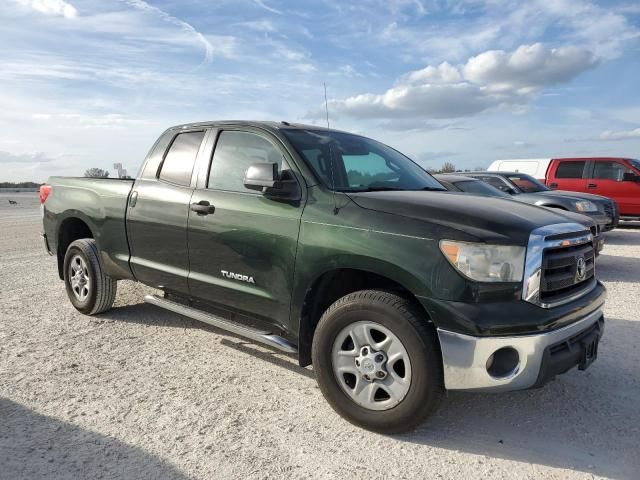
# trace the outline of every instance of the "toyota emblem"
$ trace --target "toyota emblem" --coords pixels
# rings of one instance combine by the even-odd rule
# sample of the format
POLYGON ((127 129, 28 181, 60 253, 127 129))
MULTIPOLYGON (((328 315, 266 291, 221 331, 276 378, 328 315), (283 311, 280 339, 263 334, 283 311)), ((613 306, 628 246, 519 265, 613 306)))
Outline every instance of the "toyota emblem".
POLYGON ((584 280, 586 276, 586 262, 584 258, 585 257, 580 257, 577 259, 576 272, 576 281, 579 282, 584 280))

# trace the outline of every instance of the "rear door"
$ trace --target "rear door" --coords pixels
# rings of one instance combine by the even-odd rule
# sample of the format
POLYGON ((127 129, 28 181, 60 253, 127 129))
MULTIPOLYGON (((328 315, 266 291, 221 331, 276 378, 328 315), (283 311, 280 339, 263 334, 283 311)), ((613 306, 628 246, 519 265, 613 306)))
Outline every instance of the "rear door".
POLYGON ((170 291, 185 294, 189 293, 187 280, 189 268, 187 244, 187 225, 190 201, 195 185, 193 174, 194 166, 205 136, 205 129, 168 132, 168 142, 160 140, 156 148, 162 151, 153 153, 161 156, 159 164, 151 158, 135 184, 129 202, 127 218, 127 229, 131 254, 131 267, 137 279, 143 283, 170 291))
POLYGON ((617 202, 622 215, 631 215, 640 213, 640 183, 624 180, 624 173, 636 174, 633 170, 625 164, 623 160, 607 159, 594 159, 592 162, 591 174, 588 183, 589 192, 611 198, 617 202))
POLYGON ((584 159, 560 159, 558 160, 552 160, 547 180, 547 184, 550 188, 560 190, 566 190, 580 192, 588 192, 587 187, 587 168, 588 162, 584 159))
POLYGON ((245 188, 243 182, 246 169, 253 163, 277 163, 280 171, 290 170, 290 158, 277 139, 269 134, 257 129, 226 129, 211 133, 211 144, 216 143, 210 164, 201 162, 198 184, 191 203, 210 206, 209 214, 190 210, 188 234, 190 271, 189 284, 191 296, 212 308, 223 308, 232 312, 235 320, 266 327, 271 324, 284 331, 288 322, 294 270, 302 212, 304 203, 270 199, 258 192, 245 188))

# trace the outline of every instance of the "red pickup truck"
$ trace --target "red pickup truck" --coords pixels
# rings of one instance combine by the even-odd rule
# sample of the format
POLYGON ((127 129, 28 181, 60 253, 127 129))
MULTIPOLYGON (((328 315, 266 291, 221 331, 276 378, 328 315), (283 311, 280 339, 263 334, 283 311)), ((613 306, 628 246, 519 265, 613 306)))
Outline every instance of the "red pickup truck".
POLYGON ((621 219, 640 219, 640 160, 612 157, 558 158, 536 159, 498 160, 491 164, 488 171, 509 171, 529 174, 543 182, 551 188, 596 194, 612 198, 618 205, 621 219))

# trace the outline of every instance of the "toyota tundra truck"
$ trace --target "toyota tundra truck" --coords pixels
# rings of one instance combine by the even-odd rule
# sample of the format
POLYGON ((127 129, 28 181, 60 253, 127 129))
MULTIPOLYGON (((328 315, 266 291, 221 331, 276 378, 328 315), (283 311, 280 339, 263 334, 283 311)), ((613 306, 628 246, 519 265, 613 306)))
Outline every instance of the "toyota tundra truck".
POLYGON ((320 389, 333 408, 351 423, 382 433, 409 431, 436 409, 445 389, 496 392, 538 387, 574 367, 584 371, 596 358, 604 326, 605 287, 597 280, 592 232, 559 213, 509 200, 449 192, 421 167, 391 147, 365 137, 331 129, 284 122, 200 122, 172 127, 163 133, 149 152, 135 180, 53 177, 41 189, 45 247, 57 260, 58 273, 74 308, 87 315, 101 314, 112 308, 118 280, 134 280, 158 289, 158 294, 145 297, 146 302, 296 356, 302 367, 312 364, 320 389))

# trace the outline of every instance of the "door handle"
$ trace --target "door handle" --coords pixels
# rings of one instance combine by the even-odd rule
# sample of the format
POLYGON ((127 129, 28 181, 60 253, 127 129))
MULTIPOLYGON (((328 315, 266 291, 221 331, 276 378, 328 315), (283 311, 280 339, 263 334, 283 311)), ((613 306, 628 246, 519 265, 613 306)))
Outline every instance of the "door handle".
POLYGON ((597 188, 597 184, 591 183, 590 182, 587 186, 587 188, 592 189, 593 189, 597 188))
POLYGON ((555 189, 558 187, 558 184, 554 182, 555 183, 551 183, 549 186, 550 188, 555 189))
POLYGON ((138 192, 137 191, 133 191, 131 194, 129 201, 129 205, 131 209, 132 208, 136 206, 138 196, 138 192))
POLYGON ((196 212, 199 215, 207 215, 215 213, 215 207, 207 201, 203 200, 197 203, 192 203, 190 207, 192 211, 196 212))

